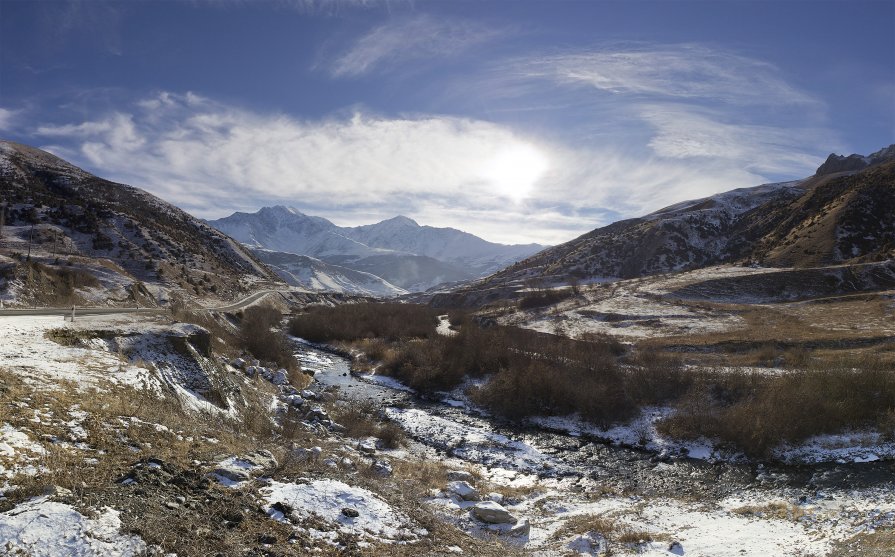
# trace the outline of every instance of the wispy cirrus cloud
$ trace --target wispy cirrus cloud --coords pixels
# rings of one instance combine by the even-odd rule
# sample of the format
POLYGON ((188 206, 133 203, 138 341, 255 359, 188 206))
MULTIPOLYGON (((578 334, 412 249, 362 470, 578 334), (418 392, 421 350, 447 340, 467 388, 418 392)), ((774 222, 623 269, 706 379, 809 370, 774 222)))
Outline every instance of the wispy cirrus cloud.
POLYGON ((504 31, 466 20, 446 19, 422 15, 410 18, 397 18, 374 28, 353 42, 350 47, 327 64, 328 70, 333 77, 344 78, 357 77, 374 71, 394 69, 412 61, 424 59, 449 58, 503 35, 504 31))
POLYGON ((678 45, 657 45, 626 47, 616 45, 589 50, 529 58, 517 64, 517 70, 522 77, 550 78, 558 82, 591 87, 609 93, 683 99, 715 100, 739 105, 798 104, 816 105, 818 100, 788 83, 779 69, 770 63, 724 50, 696 44, 678 45))

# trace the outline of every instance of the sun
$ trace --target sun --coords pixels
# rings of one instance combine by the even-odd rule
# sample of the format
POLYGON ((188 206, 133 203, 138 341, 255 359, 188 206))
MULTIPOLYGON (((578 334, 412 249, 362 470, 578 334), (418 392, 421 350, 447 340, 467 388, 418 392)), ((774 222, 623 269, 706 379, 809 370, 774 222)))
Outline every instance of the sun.
POLYGON ((520 143, 498 149, 493 157, 487 160, 483 166, 481 174, 485 181, 493 187, 494 192, 515 202, 520 202, 530 194, 536 182, 545 174, 549 167, 549 162, 546 156, 535 147, 529 144, 520 143))

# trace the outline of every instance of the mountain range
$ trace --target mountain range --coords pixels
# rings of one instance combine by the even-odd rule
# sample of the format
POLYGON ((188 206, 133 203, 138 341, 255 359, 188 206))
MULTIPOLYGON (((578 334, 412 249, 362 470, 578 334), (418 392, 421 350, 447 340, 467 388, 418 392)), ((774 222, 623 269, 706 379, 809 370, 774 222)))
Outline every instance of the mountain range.
POLYGON ((539 251, 545 247, 537 244, 506 245, 489 242, 471 234, 456 229, 422 226, 410 218, 399 216, 374 224, 354 227, 340 227, 324 218, 307 215, 293 208, 277 206, 263 208, 254 213, 237 212, 225 218, 209 221, 210 225, 252 248, 266 252, 256 252, 289 283, 311 287, 314 282, 337 284, 350 292, 383 294, 425 290, 438 285, 482 277, 539 251), (351 276, 349 271, 364 273, 364 283, 355 287, 331 274, 337 273, 343 278, 351 276), (384 282, 374 288, 367 275, 377 277, 384 282), (303 259, 274 255, 270 252, 307 256, 303 259))

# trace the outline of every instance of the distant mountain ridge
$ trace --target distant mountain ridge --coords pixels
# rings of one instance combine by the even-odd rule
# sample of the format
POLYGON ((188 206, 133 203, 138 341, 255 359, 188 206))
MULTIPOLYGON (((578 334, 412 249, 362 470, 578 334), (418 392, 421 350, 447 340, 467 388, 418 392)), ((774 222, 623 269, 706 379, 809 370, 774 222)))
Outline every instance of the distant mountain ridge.
POLYGON ((688 270, 726 263, 754 264, 772 267, 801 267, 873 262, 895 258, 895 144, 868 156, 852 155, 848 157, 831 155, 814 176, 801 180, 738 189, 701 199, 678 203, 642 217, 620 221, 594 230, 566 243, 552 247, 464 288, 468 291, 482 291, 519 283, 562 284, 571 280, 584 281, 626 278, 688 270))
POLYGON ((543 249, 539 244, 506 245, 489 242, 471 234, 455 229, 424 226, 405 216, 399 216, 375 224, 352 227, 340 227, 324 218, 306 215, 293 208, 277 206, 263 208, 255 213, 238 212, 225 218, 209 221, 211 225, 241 242, 255 248, 308 256, 327 263, 378 276, 387 282, 404 290, 421 291, 443 283, 473 279, 495 271, 543 249))

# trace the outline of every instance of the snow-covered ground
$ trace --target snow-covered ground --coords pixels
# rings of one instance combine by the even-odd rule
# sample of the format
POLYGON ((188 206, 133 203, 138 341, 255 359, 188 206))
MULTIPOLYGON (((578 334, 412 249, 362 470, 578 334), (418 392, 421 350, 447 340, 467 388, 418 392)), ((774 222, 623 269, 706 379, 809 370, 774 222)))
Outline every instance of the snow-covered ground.
POLYGON ((413 524, 411 520, 372 492, 363 488, 348 485, 340 481, 324 479, 295 483, 271 482, 270 486, 261 490, 268 507, 268 512, 274 519, 285 520, 284 512, 273 507, 277 503, 285 504, 297 518, 315 517, 335 527, 335 530, 323 531, 312 529, 313 536, 334 542, 339 533, 351 534, 369 540, 389 543, 414 541, 427 534, 426 530, 413 524))
POLYGON ((0 551, 9 556, 52 557, 121 557, 145 555, 146 545, 140 538, 120 533, 121 524, 118 511, 108 508, 103 509, 93 518, 86 517, 69 505, 49 500, 47 495, 29 500, 4 513, 0 513, 0 551))

